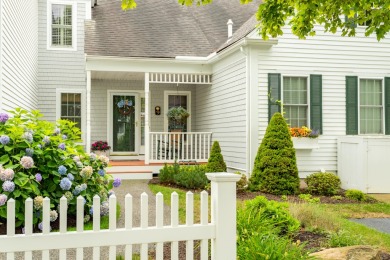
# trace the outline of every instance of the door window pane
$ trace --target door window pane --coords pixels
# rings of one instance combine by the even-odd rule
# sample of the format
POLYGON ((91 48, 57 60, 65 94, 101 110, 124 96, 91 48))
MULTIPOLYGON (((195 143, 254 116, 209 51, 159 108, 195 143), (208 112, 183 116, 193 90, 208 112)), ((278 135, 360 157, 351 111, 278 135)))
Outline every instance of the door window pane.
POLYGON ((307 77, 283 77, 283 109, 284 115, 290 127, 298 127, 307 126, 308 122, 308 102, 307 77))
POLYGON ((382 80, 366 79, 361 79, 360 82, 360 134, 379 134, 383 133, 383 109, 382 100, 383 96, 382 87, 382 80))

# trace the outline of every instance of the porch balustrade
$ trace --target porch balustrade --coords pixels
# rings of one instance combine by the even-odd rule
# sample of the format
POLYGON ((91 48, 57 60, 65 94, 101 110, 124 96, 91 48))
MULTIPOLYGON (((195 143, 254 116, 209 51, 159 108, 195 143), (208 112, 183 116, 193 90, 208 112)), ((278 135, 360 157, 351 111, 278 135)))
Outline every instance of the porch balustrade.
POLYGON ((149 132, 150 138, 149 161, 152 163, 164 162, 185 161, 207 162, 210 154, 212 132, 149 132))

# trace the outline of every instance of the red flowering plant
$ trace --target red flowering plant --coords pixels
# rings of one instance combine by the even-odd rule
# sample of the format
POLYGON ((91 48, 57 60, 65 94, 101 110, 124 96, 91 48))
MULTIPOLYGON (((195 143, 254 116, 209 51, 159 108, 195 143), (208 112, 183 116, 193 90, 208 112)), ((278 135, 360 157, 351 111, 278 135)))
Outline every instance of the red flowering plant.
POLYGON ((106 151, 110 149, 111 148, 106 141, 98 141, 94 142, 91 146, 91 150, 94 151, 106 151))
POLYGON ((301 126, 303 127, 291 127, 290 129, 290 133, 292 137, 303 137, 314 138, 318 138, 319 134, 319 130, 313 130, 305 126, 301 126))

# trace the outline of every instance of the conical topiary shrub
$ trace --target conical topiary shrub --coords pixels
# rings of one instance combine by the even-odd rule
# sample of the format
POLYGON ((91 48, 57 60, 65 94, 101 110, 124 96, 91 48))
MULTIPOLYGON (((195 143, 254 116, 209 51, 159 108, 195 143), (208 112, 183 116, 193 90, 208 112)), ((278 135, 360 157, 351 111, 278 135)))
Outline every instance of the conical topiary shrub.
POLYGON ((275 113, 268 126, 264 137, 258 151, 257 155, 255 159, 254 168, 250 180, 251 182, 250 189, 275 194, 293 194, 297 192, 299 188, 299 182, 298 171, 296 163, 296 154, 288 127, 283 116, 279 113, 275 113))
POLYGON ((224 161, 223 155, 221 153, 221 149, 218 141, 214 141, 214 142, 211 149, 210 156, 208 160, 208 163, 206 168, 206 172, 226 172, 227 168, 226 169, 226 164, 224 161))

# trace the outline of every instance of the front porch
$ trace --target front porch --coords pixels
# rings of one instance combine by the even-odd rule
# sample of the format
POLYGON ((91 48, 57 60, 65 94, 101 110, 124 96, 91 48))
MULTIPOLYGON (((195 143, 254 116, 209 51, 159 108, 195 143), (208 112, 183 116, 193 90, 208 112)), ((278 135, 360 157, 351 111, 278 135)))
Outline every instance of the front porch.
POLYGON ((111 172, 118 175, 125 171, 129 174, 134 172, 143 173, 158 172, 164 163, 183 162, 191 162, 202 163, 208 160, 212 143, 212 133, 206 124, 198 124, 198 113, 200 109, 196 95, 198 88, 209 88, 211 84, 211 75, 202 73, 170 73, 124 72, 98 71, 87 71, 87 87, 86 96, 87 100, 86 119, 86 150, 90 149, 92 143, 100 140, 107 141, 111 147, 110 156, 113 160, 114 166, 111 172), (183 106, 189 111, 190 115, 181 131, 174 130, 168 125, 167 110, 173 106, 183 106), (114 161, 127 160, 140 155, 144 155, 144 160, 135 162, 129 161, 123 165, 119 165, 114 161), (125 105, 127 110, 118 108, 118 104, 125 105), (141 167, 148 166, 152 167, 148 169, 141 167))

